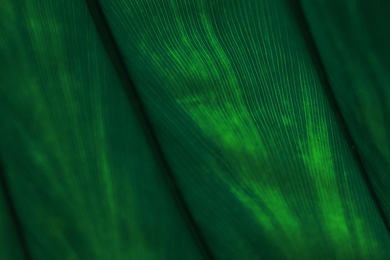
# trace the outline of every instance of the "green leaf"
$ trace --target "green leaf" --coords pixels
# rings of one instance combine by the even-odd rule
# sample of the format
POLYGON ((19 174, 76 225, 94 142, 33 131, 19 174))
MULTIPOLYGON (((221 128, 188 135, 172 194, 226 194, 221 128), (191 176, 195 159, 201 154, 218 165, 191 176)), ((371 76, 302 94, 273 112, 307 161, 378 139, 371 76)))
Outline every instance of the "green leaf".
MULTIPOLYGON (((390 239, 383 213, 389 218, 388 188, 387 123, 385 117, 387 104, 374 101, 385 97, 389 57, 379 31, 369 30, 385 18, 374 16, 374 6, 365 18, 356 18, 364 9, 334 1, 303 1, 303 11, 286 0, 187 0, 154 1, 150 0, 51 1, 3 0, 0 6, 0 158, 4 161, 6 186, 13 205, 0 203, 0 224, 22 232, 31 259, 379 259, 390 258, 390 239), (18 219, 11 222, 6 206, 15 208, 18 219), (358 36, 361 41, 355 46, 353 39, 358 36), (340 28, 348 28, 350 35, 340 28)), ((0 247, 17 232, 1 230, 0 247)))
POLYGON ((200 259, 199 254, 181 217, 172 200, 148 147, 143 133, 137 123, 97 33, 85 3, 78 1, 42 1, 36 2, 11 0, 2 3, 7 9, 3 8, 1 25, 3 34, 0 49, 2 67, 0 103, 1 139, 1 156, 4 161, 10 188, 25 234, 32 259, 158 259, 162 257, 169 259, 200 259))
POLYGON ((328 74, 332 81, 332 86, 340 108, 359 151, 361 155, 364 165, 385 215, 388 226, 390 222, 390 142, 389 138, 390 122, 390 105, 388 101, 390 97, 390 76, 389 72, 390 66, 390 51, 388 47, 390 42, 390 37, 385 28, 388 18, 390 6, 390 2, 378 0, 372 1, 304 1, 304 6, 314 35, 328 74))

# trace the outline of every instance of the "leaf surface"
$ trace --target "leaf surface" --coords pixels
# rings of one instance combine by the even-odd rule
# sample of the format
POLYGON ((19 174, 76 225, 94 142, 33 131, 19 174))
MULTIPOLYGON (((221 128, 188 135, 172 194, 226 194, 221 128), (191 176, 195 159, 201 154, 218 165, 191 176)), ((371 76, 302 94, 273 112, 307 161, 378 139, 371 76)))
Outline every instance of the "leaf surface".
POLYGON ((332 82, 332 88, 349 129, 357 145, 357 149, 361 155, 367 173, 384 212, 388 226, 390 222, 390 141, 389 137, 390 129, 390 106, 388 101, 390 97, 390 51, 388 47, 390 43, 390 34, 386 31, 389 18, 390 2, 377 0, 373 1, 309 1, 303 0, 303 5, 327 72, 332 82))
MULTIPOLYGON (((353 99, 343 100, 351 84, 360 98, 355 70, 340 71, 332 59, 333 51, 342 46, 339 61, 348 65, 359 51, 346 52, 351 38, 340 36, 329 9, 324 8, 326 28, 315 15, 326 1, 301 1, 321 57, 329 57, 324 63, 338 103, 331 103, 297 16, 289 1, 283 0, 187 0, 109 0, 99 1, 110 28, 104 28, 93 20, 84 1, 68 0, 51 1, 3 0, 0 10, 0 58, 2 65, 0 72, 0 156, 4 162, 7 182, 32 259, 201 259, 206 258, 196 240, 204 242, 215 259, 385 259, 390 257, 390 238, 376 201, 363 177, 364 170, 369 172, 382 206, 386 208, 386 161, 386 149, 377 145, 384 140, 387 125, 384 120, 358 118, 370 109, 352 110, 353 99), (162 153, 156 155, 136 110, 121 78, 120 68, 130 75, 142 107, 162 153), (116 64, 111 53, 107 53, 107 39, 98 35, 111 30, 125 64, 116 64), (364 169, 357 159, 339 119, 335 105, 339 106, 363 159, 364 169), (166 162, 181 193, 174 192, 165 181, 166 171, 158 162, 158 157, 166 162), (181 195, 195 222, 188 223, 176 198, 181 195), (320 44, 325 34, 335 45, 320 44), (364 129, 370 129, 368 141, 362 142, 364 129), (202 237, 194 235, 193 230, 198 230, 202 237), (376 125, 383 127, 373 134, 376 125)), ((369 88, 363 90, 372 94, 384 89, 386 75, 382 73, 383 78, 373 91, 369 88)), ((372 67, 384 70, 386 61, 373 60, 372 67)), ((360 76, 367 80, 378 79, 368 70, 360 76)), ((373 106, 378 113, 385 113, 382 106, 373 106)), ((352 29, 358 30, 356 24, 345 22, 352 29)), ((363 62, 358 57, 358 67, 363 71, 363 62)))
POLYGON ((110 1, 100 0, 126 61, 128 69, 135 79, 169 160, 173 166, 195 216, 203 228, 216 255, 221 258, 237 259, 276 258, 311 258, 327 256, 331 258, 382 257, 389 253, 389 237, 351 151, 339 126, 313 63, 291 7, 286 1, 194 1, 110 1))
POLYGON ((81 1, 36 1, 2 1, 1 27, 0 56, 2 63, 0 90, 1 155, 5 163, 6 176, 9 181, 10 190, 23 226, 32 259, 200 259, 199 254, 162 179, 143 134, 137 123, 98 35, 85 3, 81 1))

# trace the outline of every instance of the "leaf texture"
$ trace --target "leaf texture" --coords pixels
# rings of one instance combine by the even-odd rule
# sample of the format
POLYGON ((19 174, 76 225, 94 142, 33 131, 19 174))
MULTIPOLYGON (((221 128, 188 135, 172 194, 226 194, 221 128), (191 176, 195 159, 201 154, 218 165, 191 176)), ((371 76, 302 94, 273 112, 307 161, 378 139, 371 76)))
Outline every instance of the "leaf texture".
POLYGON ((372 201, 330 108, 289 6, 285 1, 249 1, 244 3, 235 1, 172 1, 158 4, 154 1, 101 1, 113 31, 149 109, 150 116, 154 121, 164 148, 199 222, 207 232, 211 246, 218 257, 234 259, 279 258, 312 258, 327 255, 332 258, 381 257, 389 253, 388 235, 372 201))
POLYGON ((390 4, 386 1, 304 1, 302 1, 315 39, 328 74, 332 81, 332 86, 340 108, 347 123, 350 131, 357 145, 356 149, 361 153, 364 165, 386 216, 387 223, 390 223, 390 143, 389 139, 390 125, 390 107, 388 101, 390 97, 390 51, 388 47, 390 43, 390 36, 386 31, 385 26, 388 22, 388 10, 390 10, 390 4))
POLYGON ((85 3, 78 1, 39 1, 39 5, 31 1, 5 1, 10 20, 0 23, 7 41, 1 41, 0 55, 3 65, 1 83, 1 137, 1 156, 5 162, 6 174, 15 203, 24 228, 32 259, 201 259, 199 254, 162 180, 142 132, 137 123, 99 38, 85 3))
MULTIPOLYGON (((368 172, 381 205, 388 215, 388 179, 386 102, 378 103, 386 94, 388 56, 380 34, 357 25, 362 8, 333 1, 302 1, 305 13, 343 117, 363 159, 364 170, 359 164, 326 92, 291 3, 285 0, 186 0, 98 0, 125 63, 126 69, 133 81, 161 149, 193 218, 214 259, 386 259, 390 257, 390 238, 383 219, 363 175, 363 170, 368 172), (333 7, 351 16, 334 15, 333 7), (354 45, 352 37, 360 37, 362 41, 354 45), (339 28, 351 29, 350 36, 339 28)), ((115 66, 104 48, 105 40, 99 37, 98 30, 106 30, 94 23, 84 1, 68 0, 49 1, 3 0, 0 9, 0 65, 0 157, 4 160, 6 178, 32 259, 204 259, 175 196, 164 180, 164 175, 135 111, 129 102, 115 66)), ((12 228, 7 210, 0 199, 0 224, 12 228)), ((6 237, 14 232, 2 230, 0 237, 6 237)), ((368 20, 373 27, 383 18, 368 20)), ((24 259, 20 254, 4 259, 24 259)), ((16 240, 0 239, 2 245, 16 240)))

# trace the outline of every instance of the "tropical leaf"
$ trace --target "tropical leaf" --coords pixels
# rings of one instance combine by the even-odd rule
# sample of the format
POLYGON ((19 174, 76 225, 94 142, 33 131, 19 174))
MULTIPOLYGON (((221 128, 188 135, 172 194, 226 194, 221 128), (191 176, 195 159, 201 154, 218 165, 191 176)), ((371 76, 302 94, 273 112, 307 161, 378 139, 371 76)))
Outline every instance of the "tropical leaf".
POLYGON ((378 25, 386 19, 385 12, 375 15, 381 4, 368 6, 362 1, 300 1, 274 0, 174 0, 166 1, 148 0, 52 1, 2 0, 0 7, 0 123, 0 157, 5 164, 0 201, 0 256, 5 259, 351 259, 386 259, 390 257, 389 219, 390 215, 389 147, 386 97, 390 57, 386 45, 390 39, 378 25))
POLYGON ((377 0, 375 1, 303 1, 307 16, 309 21, 328 74, 332 81, 333 90, 337 99, 340 109, 347 123, 349 131, 356 143, 367 173, 372 183, 385 215, 388 226, 390 222, 390 144, 389 140, 390 122, 389 114, 390 110, 390 105, 388 101, 390 97, 390 51, 388 47, 390 42, 390 35, 384 31, 384 26, 388 21, 388 10, 390 10, 390 2, 377 0), (334 15, 335 11, 339 15, 334 15))

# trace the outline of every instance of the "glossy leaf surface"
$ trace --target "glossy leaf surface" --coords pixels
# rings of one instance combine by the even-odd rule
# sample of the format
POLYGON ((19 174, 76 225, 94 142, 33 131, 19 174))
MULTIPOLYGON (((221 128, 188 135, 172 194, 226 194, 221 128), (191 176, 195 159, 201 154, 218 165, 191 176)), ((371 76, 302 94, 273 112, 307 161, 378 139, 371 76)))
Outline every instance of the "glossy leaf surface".
MULTIPOLYGON (((173 192, 164 180, 168 171, 161 168, 136 111, 126 96, 118 71, 106 51, 107 39, 98 36, 104 28, 94 23, 85 2, 40 0, 38 5, 25 0, 4 0, 1 8, 0 73, 0 154, 4 162, 9 187, 32 259, 204 259, 206 255, 195 240, 202 239, 214 259, 385 259, 390 257, 390 238, 377 204, 363 175, 368 172, 383 208, 387 208, 388 197, 386 137, 385 106, 372 101, 380 91, 386 92, 386 64, 385 47, 367 54, 359 51, 368 43, 353 44, 348 34, 342 34, 340 23, 362 38, 378 39, 362 33, 354 20, 332 11, 331 1, 303 1, 304 13, 320 55, 320 62, 313 57, 295 7, 287 0, 190 0, 186 1, 128 0, 99 0, 103 12, 135 87, 162 152, 161 158, 165 160, 195 221, 190 224, 183 216, 183 208, 176 203, 178 194, 173 192), (317 64, 323 61, 338 103, 331 103, 317 64), (346 121, 353 140, 363 158, 363 168, 340 121, 340 115, 346 121), (368 94, 374 117, 369 117, 369 107, 352 108, 357 98, 362 104, 363 92, 368 94), (361 77, 376 88, 358 87, 361 77), (364 71, 364 59, 368 59, 372 66, 364 71), (356 95, 347 95, 349 85, 356 95), (351 67, 353 57, 358 61, 356 67, 351 67), (345 64, 345 70, 338 70, 339 63, 345 64), (339 116, 334 106, 341 107, 339 116), (197 229, 202 237, 193 233, 197 229)), ((366 17, 375 24, 377 20, 366 17)))
POLYGON ((389 135, 390 131, 390 83, 390 36, 386 28, 389 23, 390 2, 377 0, 375 1, 303 1, 306 13, 314 36, 327 72, 332 82, 332 87, 337 99, 338 103, 352 135, 362 156, 364 165, 387 218, 388 223, 390 223, 390 143, 389 135))

